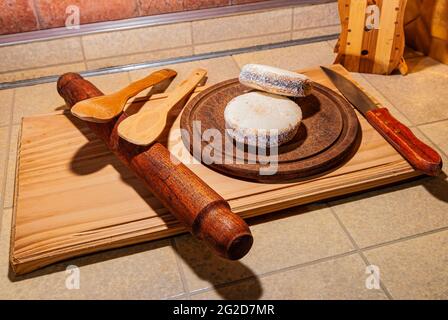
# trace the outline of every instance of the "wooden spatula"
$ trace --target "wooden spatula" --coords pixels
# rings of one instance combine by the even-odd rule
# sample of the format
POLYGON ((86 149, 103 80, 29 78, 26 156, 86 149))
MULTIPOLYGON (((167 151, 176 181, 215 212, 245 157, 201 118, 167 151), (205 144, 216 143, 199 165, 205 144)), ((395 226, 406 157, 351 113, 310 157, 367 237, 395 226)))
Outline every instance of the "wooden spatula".
POLYGON ((72 114, 81 119, 87 121, 101 123, 108 122, 122 112, 127 101, 143 90, 164 81, 169 78, 173 78, 177 75, 176 71, 169 69, 164 69, 157 71, 142 79, 134 82, 117 92, 109 95, 101 96, 81 101, 75 104, 71 110, 72 114))
POLYGON ((127 118, 118 125, 118 133, 120 137, 134 144, 144 146, 149 145, 157 139, 163 131, 166 125, 167 115, 172 108, 195 89, 198 84, 205 78, 207 71, 203 69, 196 69, 190 74, 188 78, 181 83, 179 85, 173 92, 169 94, 165 101, 159 106, 155 108, 143 110, 127 118))

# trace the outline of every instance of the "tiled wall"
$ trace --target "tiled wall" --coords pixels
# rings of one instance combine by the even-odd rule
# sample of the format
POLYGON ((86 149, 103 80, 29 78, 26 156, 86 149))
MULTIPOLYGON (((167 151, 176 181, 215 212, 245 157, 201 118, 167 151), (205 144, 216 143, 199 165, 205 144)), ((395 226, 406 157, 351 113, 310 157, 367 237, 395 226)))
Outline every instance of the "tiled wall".
POLYGON ((93 34, 0 47, 0 82, 8 82, 51 75, 58 75, 65 72, 74 71, 78 72, 108 67, 205 53, 306 38, 323 35, 335 34, 340 32, 337 2, 319 5, 290 7, 204 20, 93 34))
POLYGON ((0 3, 0 34, 9 34, 46 29, 64 26, 67 15, 66 8, 70 5, 75 5, 79 7, 81 24, 103 21, 107 21, 124 19, 136 17, 183 11, 225 6, 263 1, 265 0, 2 0, 0 3))

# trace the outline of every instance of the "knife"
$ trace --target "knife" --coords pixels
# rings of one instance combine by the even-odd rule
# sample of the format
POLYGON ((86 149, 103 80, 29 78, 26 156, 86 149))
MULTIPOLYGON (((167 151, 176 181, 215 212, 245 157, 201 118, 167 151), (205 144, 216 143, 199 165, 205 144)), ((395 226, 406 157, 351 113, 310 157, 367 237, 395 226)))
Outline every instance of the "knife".
POLYGON ((321 68, 340 92, 399 153, 417 170, 427 175, 436 176, 441 173, 442 165, 442 160, 439 154, 429 146, 424 143, 415 136, 410 129, 393 117, 387 108, 380 107, 374 102, 355 84, 339 73, 326 67, 321 66, 321 68))

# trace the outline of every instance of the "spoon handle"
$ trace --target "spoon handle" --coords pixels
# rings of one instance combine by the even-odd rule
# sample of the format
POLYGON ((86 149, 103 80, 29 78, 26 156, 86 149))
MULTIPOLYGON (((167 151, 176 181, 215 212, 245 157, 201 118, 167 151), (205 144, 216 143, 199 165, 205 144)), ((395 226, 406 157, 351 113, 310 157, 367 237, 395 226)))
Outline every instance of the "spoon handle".
POLYGON ((121 96, 127 100, 133 97, 145 89, 155 85, 155 84, 159 83, 165 79, 174 77, 177 75, 176 71, 169 69, 162 69, 152 73, 148 76, 144 78, 131 83, 131 84, 117 92, 117 95, 121 96))

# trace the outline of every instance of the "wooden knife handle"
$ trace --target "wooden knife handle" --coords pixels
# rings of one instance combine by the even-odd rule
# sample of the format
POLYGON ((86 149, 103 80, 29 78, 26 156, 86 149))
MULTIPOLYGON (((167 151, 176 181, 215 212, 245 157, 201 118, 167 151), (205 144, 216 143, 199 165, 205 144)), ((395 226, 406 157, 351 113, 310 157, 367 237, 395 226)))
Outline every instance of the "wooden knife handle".
MULTIPOLYGON (((179 161, 173 161, 174 157, 163 145, 156 143, 146 147, 139 147, 129 143, 118 136, 117 130, 119 123, 128 116, 124 113, 118 118, 106 123, 85 122, 89 127, 108 147, 111 151, 143 181, 148 188, 193 235, 204 241, 222 257, 233 260, 240 259, 250 250, 253 240, 249 227, 240 217, 231 211, 228 203, 189 169, 179 161)), ((92 84, 74 72, 62 75, 59 79, 57 86, 59 94, 63 97, 69 107, 82 100, 102 95, 104 94, 92 84)))
POLYGON ((386 108, 379 108, 368 112, 367 111, 366 117, 371 125, 411 164, 414 168, 430 176, 436 176, 441 173, 442 165, 442 159, 438 153, 415 136, 410 129, 393 117, 386 108))

